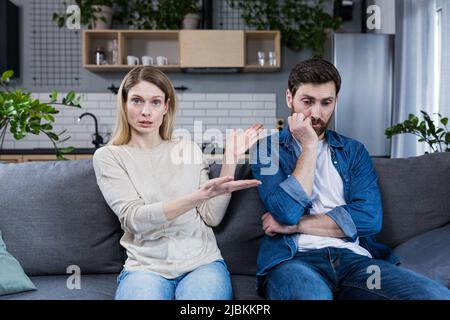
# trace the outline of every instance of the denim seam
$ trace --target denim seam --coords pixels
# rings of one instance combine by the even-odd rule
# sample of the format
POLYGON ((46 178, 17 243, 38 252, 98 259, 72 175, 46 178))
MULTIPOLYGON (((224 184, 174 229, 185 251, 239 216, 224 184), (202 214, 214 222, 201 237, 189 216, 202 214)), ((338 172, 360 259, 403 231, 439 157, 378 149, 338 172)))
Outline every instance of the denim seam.
POLYGON ((331 253, 329 249, 330 248, 327 248, 328 254, 328 259, 331 266, 333 270, 335 283, 335 285, 336 287, 338 283, 337 274, 337 273, 335 269, 331 260, 331 253))

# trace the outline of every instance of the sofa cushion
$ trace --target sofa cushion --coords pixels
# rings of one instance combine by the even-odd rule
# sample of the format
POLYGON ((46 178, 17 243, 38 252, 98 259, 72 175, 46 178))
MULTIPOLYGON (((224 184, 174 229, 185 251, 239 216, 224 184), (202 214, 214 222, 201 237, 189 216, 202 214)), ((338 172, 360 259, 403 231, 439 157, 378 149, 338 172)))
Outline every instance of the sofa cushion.
MULTIPOLYGON (((39 276, 30 278, 36 285, 38 291, 33 291, 14 294, 4 296, 0 296, 0 300, 109 300, 114 299, 115 293, 117 289, 117 278, 118 274, 104 274, 100 275, 81 275, 81 289, 68 289, 66 283, 69 276, 39 276)), ((255 276, 232 275, 231 278, 234 296, 235 300, 259 300, 263 299, 256 293, 256 280, 255 276)))
POLYGON ((411 239, 395 248, 394 252, 400 259, 402 263, 401 266, 409 269, 426 276, 450 288, 450 256, 449 252, 450 244, 450 224, 422 234, 411 239))
POLYGON ((394 159, 374 158, 373 162, 379 178, 383 208, 383 224, 381 233, 376 238, 392 248, 422 233, 444 225, 450 221, 450 152, 428 154, 417 157, 394 159))
POLYGON ((120 271, 124 262, 124 252, 119 243, 122 232, 118 220, 105 201, 97 185, 91 159, 86 160, 66 161, 34 162, 0 165, 0 228, 10 253, 16 257, 28 275, 52 275, 65 274, 69 265, 78 265, 83 273, 115 273, 120 271))
MULTIPOLYGON (((226 214, 221 224, 214 229, 218 245, 231 273, 242 275, 255 275, 257 270, 256 263, 257 255, 259 247, 259 243, 264 234, 262 228, 261 217, 264 212, 264 208, 256 188, 250 188, 233 192, 226 214)), ((238 165, 235 176, 235 180, 246 179, 253 179, 249 165, 238 165)), ((220 175, 221 166, 217 164, 213 164, 210 168, 210 177, 214 178, 220 175)))
POLYGON ((0 296, 10 294, 31 290, 37 289, 24 272, 19 262, 8 252, 5 244, 2 239, 1 232, 0 230, 0 296))
POLYGON ((233 289, 234 299, 237 300, 264 300, 264 298, 258 295, 256 287, 256 276, 240 275, 232 275, 231 280, 233 289))
POLYGON ((38 290, 4 296, 0 296, 0 300, 109 300, 114 299, 115 292, 117 287, 117 278, 118 274, 98 274, 94 275, 81 275, 80 285, 80 289, 68 289, 67 282, 69 275, 65 276, 60 275, 54 276, 41 276, 31 277, 31 279, 35 284, 38 290))

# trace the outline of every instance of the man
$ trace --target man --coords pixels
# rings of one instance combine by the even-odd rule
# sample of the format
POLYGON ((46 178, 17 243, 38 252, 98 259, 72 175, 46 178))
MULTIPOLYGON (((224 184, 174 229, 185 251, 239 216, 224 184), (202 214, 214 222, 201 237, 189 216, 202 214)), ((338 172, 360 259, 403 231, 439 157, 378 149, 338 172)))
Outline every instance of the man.
POLYGON ((255 178, 263 182, 258 188, 261 199, 269 212, 263 215, 263 228, 266 234, 261 244, 258 257, 258 288, 260 293, 270 299, 450 299, 449 290, 429 279, 398 266, 398 260, 387 247, 375 241, 374 236, 380 231, 382 223, 382 210, 377 178, 368 152, 360 142, 343 136, 327 128, 335 108, 341 83, 340 75, 332 64, 322 59, 311 59, 296 65, 290 73, 286 95, 286 102, 291 111, 287 126, 281 133, 270 136, 260 142, 257 155, 252 150, 252 161, 257 158, 257 163, 252 165, 252 171, 255 178), (273 165, 273 161, 278 163, 278 170, 273 174, 265 174, 264 170, 273 165), (270 162, 262 161, 260 155, 264 152, 269 155, 270 162))

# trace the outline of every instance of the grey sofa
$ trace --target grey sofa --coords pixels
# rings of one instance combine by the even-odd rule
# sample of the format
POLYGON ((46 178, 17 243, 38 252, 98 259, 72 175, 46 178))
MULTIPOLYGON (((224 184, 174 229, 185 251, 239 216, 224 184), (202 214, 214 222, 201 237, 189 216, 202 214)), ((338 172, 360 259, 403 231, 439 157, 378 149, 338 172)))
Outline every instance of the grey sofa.
MULTIPOLYGON (((117 219, 104 200, 97 186, 91 159, 61 162, 40 162, 0 165, 0 229, 9 252, 16 257, 38 290, 3 296, 0 299, 113 299, 117 285, 116 279, 127 255, 118 243, 122 233, 117 219), (66 272, 70 265, 78 265, 81 271, 81 289, 68 289, 67 282, 71 274, 66 272)), ((384 223, 379 239, 393 248, 402 261, 404 266, 426 275, 450 287, 450 152, 405 159, 373 159, 379 177, 384 209, 384 223)), ((255 285, 256 259, 259 243, 263 236, 260 219, 264 209, 255 188, 234 193, 224 220, 215 230, 219 246, 230 270, 236 299, 261 299, 256 292, 255 285)), ((251 172, 248 165, 239 165, 236 178, 251 178, 251 172)), ((211 177, 218 176, 220 165, 211 165, 211 177)))

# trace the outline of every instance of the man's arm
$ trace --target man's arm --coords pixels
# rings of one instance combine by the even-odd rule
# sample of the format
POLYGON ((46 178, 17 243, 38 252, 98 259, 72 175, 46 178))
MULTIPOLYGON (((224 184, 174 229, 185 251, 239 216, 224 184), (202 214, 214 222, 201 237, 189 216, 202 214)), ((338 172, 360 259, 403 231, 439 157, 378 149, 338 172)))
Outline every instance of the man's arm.
POLYGON ((382 224, 382 207, 380 191, 378 185, 377 176, 373 167, 371 158, 364 145, 360 144, 355 150, 356 154, 354 163, 350 169, 350 184, 347 204, 335 208, 329 211, 325 214, 334 220, 344 233, 346 238, 351 241, 355 241, 357 237, 362 237, 374 235, 380 232, 382 224))
MULTIPOLYGON (((272 165, 274 161, 281 160, 278 153, 271 150, 270 161, 271 159, 271 165, 263 165, 258 157, 258 164, 252 166, 252 171, 255 178, 262 181, 262 185, 258 188, 260 195, 266 209, 270 211, 275 219, 280 223, 288 225, 296 225, 301 217, 312 207, 311 198, 317 155, 318 136, 312 127, 311 120, 300 113, 293 113, 288 119, 289 130, 294 138, 300 141, 303 149, 301 154, 291 175, 287 177, 278 170, 276 174, 268 175, 262 174, 263 169, 272 165)), ((264 147, 263 143, 260 147, 264 147)), ((264 146, 268 148, 269 145, 264 146)))
POLYGON ((290 226, 281 224, 274 219, 270 213, 265 213, 262 218, 263 222, 263 228, 266 234, 273 236, 277 234, 286 234, 299 233, 306 234, 339 238, 345 237, 345 235, 337 224, 329 217, 323 214, 319 214, 304 216, 301 218, 298 224, 290 226))
POLYGON ((296 166, 292 174, 302 186, 304 190, 308 197, 311 197, 312 193, 315 171, 317 156, 317 146, 304 146, 302 152, 300 156, 296 163, 296 166))
POLYGON ((315 235, 322 235, 326 236, 330 234, 339 238, 346 238, 351 241, 355 241, 357 237, 373 235, 380 231, 382 223, 382 211, 381 198, 377 182, 377 178, 369 154, 362 144, 358 149, 354 167, 351 170, 351 180, 350 191, 348 197, 350 201, 345 205, 339 206, 321 215, 304 216, 297 225, 289 228, 281 224, 276 223, 271 219, 266 218, 267 221, 264 229, 268 235, 273 235, 276 233, 293 233, 297 232, 315 235))
POLYGON ((297 225, 297 232, 299 233, 320 236, 325 236, 329 237, 342 238, 346 237, 342 230, 336 223, 333 219, 323 214, 315 214, 302 217, 302 218, 297 225))
POLYGON ((258 149, 264 151, 255 153, 256 148, 252 149, 251 159, 257 159, 256 163, 251 165, 252 173, 254 178, 262 182, 258 187, 258 192, 266 210, 270 211, 274 218, 281 223, 287 225, 296 225, 301 217, 312 207, 310 198, 303 189, 302 186, 294 175, 289 176, 277 165, 280 160, 279 150, 274 150, 270 149, 271 142, 272 137, 268 137, 258 145, 258 149), (260 154, 268 154, 269 164, 261 158, 260 154))

